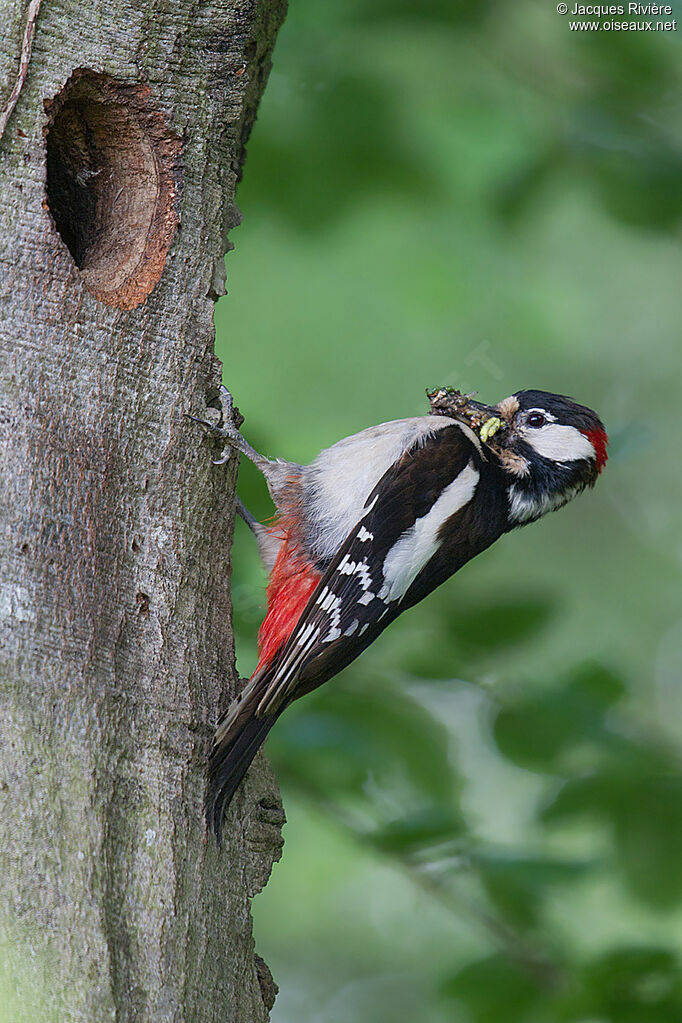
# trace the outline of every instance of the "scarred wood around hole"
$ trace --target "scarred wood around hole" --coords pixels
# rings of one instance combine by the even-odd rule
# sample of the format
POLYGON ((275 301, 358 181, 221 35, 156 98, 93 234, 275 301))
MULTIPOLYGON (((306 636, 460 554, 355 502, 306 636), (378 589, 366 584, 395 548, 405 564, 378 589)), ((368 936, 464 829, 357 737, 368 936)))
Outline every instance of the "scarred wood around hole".
POLYGON ((129 310, 143 303, 159 281, 178 222, 178 201, 181 183, 181 142, 168 128, 162 112, 155 106, 149 86, 125 84, 107 75, 80 68, 75 70, 61 91, 44 105, 48 118, 44 131, 47 150, 46 204, 58 232, 73 257, 86 289, 107 305, 129 310))

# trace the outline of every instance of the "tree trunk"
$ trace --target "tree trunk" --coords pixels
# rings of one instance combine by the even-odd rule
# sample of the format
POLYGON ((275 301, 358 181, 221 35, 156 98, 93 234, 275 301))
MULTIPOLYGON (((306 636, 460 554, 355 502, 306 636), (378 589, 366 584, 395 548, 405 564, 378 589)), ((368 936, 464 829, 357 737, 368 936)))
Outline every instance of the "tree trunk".
MULTIPOLYGON (((286 0, 218 0, 107 4, 43 0, 23 91, 0 143, 0 441, 3 477, 0 499, 0 925, 5 976, 0 978, 0 1018, 11 1001, 7 976, 18 992, 16 1004, 32 1021, 265 1021, 271 1001, 269 974, 253 953, 249 900, 264 884, 281 847, 282 812, 275 780, 262 757, 231 807, 221 851, 206 831, 203 812, 204 770, 214 723, 236 689, 229 584, 235 465, 211 466, 212 443, 182 413, 200 414, 219 385, 221 366, 214 356, 213 302, 224 290, 223 258, 229 228, 239 220, 232 198, 286 0)), ((6 105, 19 71, 27 4, 0 0, 0 110, 6 105)))

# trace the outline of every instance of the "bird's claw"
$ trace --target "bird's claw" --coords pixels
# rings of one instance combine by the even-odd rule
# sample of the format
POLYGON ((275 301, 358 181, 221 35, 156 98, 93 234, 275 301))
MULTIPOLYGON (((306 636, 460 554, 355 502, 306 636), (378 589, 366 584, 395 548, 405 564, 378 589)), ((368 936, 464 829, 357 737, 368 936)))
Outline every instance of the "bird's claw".
POLYGON ((212 464, 217 465, 221 465, 225 464, 230 460, 232 453, 232 449, 228 443, 223 449, 221 456, 217 459, 212 459, 212 464))

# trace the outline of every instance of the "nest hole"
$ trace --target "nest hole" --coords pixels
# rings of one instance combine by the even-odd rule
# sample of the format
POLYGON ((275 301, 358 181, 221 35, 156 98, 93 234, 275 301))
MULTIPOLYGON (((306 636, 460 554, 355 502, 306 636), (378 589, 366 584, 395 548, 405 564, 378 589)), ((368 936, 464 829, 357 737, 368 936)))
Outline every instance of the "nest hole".
POLYGON ((126 84, 105 75, 78 68, 55 98, 45 103, 48 120, 45 131, 47 157, 46 202, 58 232, 74 260, 87 290, 103 303, 129 310, 144 302, 160 279, 177 225, 177 202, 180 184, 180 141, 167 128, 162 112, 154 106, 148 86, 126 84))

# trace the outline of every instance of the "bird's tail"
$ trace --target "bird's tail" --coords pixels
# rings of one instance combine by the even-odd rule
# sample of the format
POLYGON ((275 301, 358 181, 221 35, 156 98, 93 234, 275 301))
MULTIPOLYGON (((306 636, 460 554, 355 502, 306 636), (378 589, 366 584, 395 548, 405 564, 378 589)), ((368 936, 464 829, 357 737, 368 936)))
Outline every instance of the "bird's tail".
POLYGON ((247 771, 258 750, 283 709, 279 708, 273 713, 256 716, 256 709, 264 690, 262 672, 260 679, 257 673, 218 725, 213 747, 209 761, 207 776, 206 814, 209 827, 213 830, 219 845, 221 841, 223 817, 233 795, 247 771))

